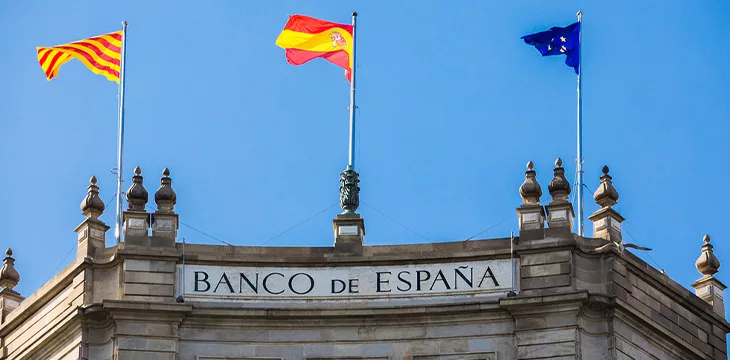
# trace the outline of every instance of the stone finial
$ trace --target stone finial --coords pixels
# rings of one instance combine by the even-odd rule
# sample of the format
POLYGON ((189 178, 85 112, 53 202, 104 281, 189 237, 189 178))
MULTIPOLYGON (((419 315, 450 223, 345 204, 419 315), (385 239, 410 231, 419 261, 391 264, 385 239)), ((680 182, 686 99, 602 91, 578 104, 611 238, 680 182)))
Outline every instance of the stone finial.
POLYGON ((1 267, 0 272, 0 287, 6 290, 13 291, 13 288, 17 285, 20 280, 20 276, 14 267, 14 258, 12 258, 12 249, 8 248, 6 251, 6 257, 3 261, 2 269, 1 267))
POLYGON ((80 208, 86 218, 74 230, 77 234, 78 245, 77 252, 77 258, 93 258, 97 249, 105 249, 105 236, 106 232, 109 228, 99 218, 102 214, 105 208, 105 203, 99 198, 99 189, 97 185, 97 178, 93 175, 90 180, 90 184, 87 189, 87 195, 81 203, 80 208))
POLYGON ((520 239, 528 239, 531 234, 538 234, 542 237, 542 230, 544 230, 545 214, 545 210, 540 204, 540 198, 542 194, 541 188, 536 179, 536 174, 533 162, 529 161, 527 164, 527 170, 525 173, 525 179, 519 190, 521 196, 524 204, 517 208, 517 212, 520 232, 520 239))
POLYGON ((696 266, 699 272, 705 276, 710 277, 717 273, 720 267, 719 259, 715 255, 713 249, 713 245, 710 244, 710 239, 709 235, 704 235, 703 239, 704 243, 701 248, 702 252, 700 256, 696 262, 696 266))
POLYGON ((81 202, 80 208, 84 215, 88 218, 98 219, 98 218, 103 212, 105 208, 105 204, 104 203, 99 196, 99 187, 95 184, 97 184, 97 178, 93 175, 90 180, 90 184, 87 188, 87 194, 85 198, 81 202))
POLYGON ((527 169, 528 169, 525 173, 525 180, 519 189, 521 197, 522 197, 524 204, 539 205, 542 192, 541 188, 539 184, 536 179, 536 173, 533 169, 535 164, 530 160, 527 164, 527 169))
POLYGON ((634 244, 623 243, 621 224, 625 219, 612 206, 616 204, 619 198, 618 192, 614 187, 612 183, 612 178, 609 174, 609 167, 603 166, 602 170, 603 174, 600 178, 600 184, 594 195, 594 200, 602 207, 587 218, 593 222, 593 238, 601 238, 607 241, 607 244, 595 248, 590 252, 599 253, 616 250, 619 254, 623 253, 624 248, 632 248, 640 250, 651 250, 634 244))
POLYGON ((135 174, 132 179, 132 185, 128 190, 126 194, 127 199, 129 206, 129 211, 145 211, 145 207, 148 201, 148 194, 147 190, 143 187, 143 177, 141 176, 142 170, 138 165, 134 170, 135 174))
POLYGON ((174 212, 177 196, 171 185, 170 170, 165 168, 162 174, 163 176, 160 181, 160 186, 155 194, 155 201, 157 205, 157 211, 151 214, 152 228, 152 236, 150 240, 149 246, 156 247, 174 247, 179 223, 179 216, 174 212))
POLYGON ((718 259, 714 254, 713 247, 710 243, 710 236, 704 235, 703 239, 704 243, 702 246, 702 253, 695 263, 698 270, 703 276, 692 285, 695 290, 695 294, 705 302, 712 306, 713 311, 725 319, 725 312, 724 297, 723 293, 727 286, 714 276, 718 271, 720 267, 720 263, 718 259))
POLYGON ((359 181, 359 174, 349 167, 346 170, 340 173, 340 180, 341 186, 339 187, 340 195, 340 204, 344 214, 354 214, 359 206, 359 193, 360 189, 358 185, 359 181))
POLYGON ((599 187, 594 194, 594 198, 597 204, 604 208, 608 208, 616 204, 619 198, 618 192, 615 188, 612 183, 612 178, 609 174, 608 176, 609 170, 608 166, 603 166, 602 170, 603 174, 600 178, 600 183, 599 187))
POLYGON ((574 213, 572 204, 568 201, 571 190, 571 185, 565 177, 565 170, 562 166, 562 159, 558 158, 555 161, 554 176, 548 186, 548 190, 553 200, 545 207, 549 227, 553 229, 561 229, 568 234, 571 230, 573 225, 574 213))
POLYGON ((161 185, 155 194, 155 201, 157 205, 157 212, 166 212, 170 213, 174 212, 174 207, 176 203, 176 194, 171 185, 172 180, 169 176, 171 171, 166 167, 163 171, 163 176, 160 181, 161 185))
POLYGON ((554 177, 549 184, 548 187, 549 192, 552 197, 552 203, 563 202, 568 202, 568 197, 571 191, 571 186, 565 176, 565 171, 562 166, 563 162, 560 158, 557 158, 555 162, 554 177))

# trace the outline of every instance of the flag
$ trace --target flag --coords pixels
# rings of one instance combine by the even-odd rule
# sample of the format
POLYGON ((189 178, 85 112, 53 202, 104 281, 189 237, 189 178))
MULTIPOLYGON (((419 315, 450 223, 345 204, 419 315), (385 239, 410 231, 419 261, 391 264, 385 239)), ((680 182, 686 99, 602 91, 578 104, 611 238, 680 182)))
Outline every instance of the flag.
POLYGON ((553 27, 546 31, 541 32, 524 36, 522 38, 527 44, 532 45, 544 56, 567 54, 565 64, 574 68, 576 74, 579 74, 580 48, 580 21, 563 28, 559 27, 553 27))
POLYGON ((334 23, 301 15, 292 15, 289 19, 284 29, 276 40, 276 45, 286 49, 286 60, 293 65, 301 65, 315 58, 322 58, 345 69, 345 77, 351 82, 351 71, 353 67, 353 25, 334 23))
POLYGON ((57 76, 60 66, 72 59, 76 58, 86 65, 93 73, 104 76, 109 80, 119 83, 119 79, 121 55, 122 31, 119 31, 53 47, 37 47, 38 57, 39 64, 46 75, 48 81, 57 76))

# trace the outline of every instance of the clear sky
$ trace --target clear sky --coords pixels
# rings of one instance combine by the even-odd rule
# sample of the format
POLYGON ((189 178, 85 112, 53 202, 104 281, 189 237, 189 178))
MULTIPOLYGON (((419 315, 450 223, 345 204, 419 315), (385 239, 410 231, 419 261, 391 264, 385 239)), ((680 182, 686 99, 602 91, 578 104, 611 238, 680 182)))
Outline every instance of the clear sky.
MULTIPOLYGON (((461 241, 492 227, 475 238, 507 237, 518 228, 515 208, 522 203, 518 193, 528 159, 534 161, 546 202, 555 157, 563 157, 569 180, 574 181, 576 76, 560 56, 543 58, 519 36, 576 22, 576 10, 583 9, 584 144, 588 215, 599 208, 592 199, 603 164, 608 164, 621 198, 616 208, 625 218, 625 240, 655 249, 649 255, 637 254, 687 287, 700 276, 694 267, 705 233, 710 234, 723 267, 718 277, 730 284, 730 235, 726 199, 730 172, 727 165, 730 110, 730 49, 725 38, 730 31, 730 6, 726 1, 630 0, 604 1, 407 1, 120 1, 31 1, 5 1, 0 4, 0 134, 0 246, 13 248, 22 283, 16 288, 27 297, 73 259, 76 243, 75 227, 84 219, 79 210, 90 175, 97 175, 105 203, 115 194, 117 119, 117 86, 73 60, 62 66, 58 77, 49 83, 37 63, 35 47, 56 45, 121 29, 121 20, 128 20, 125 177, 129 187, 133 166, 140 165, 152 200, 163 167, 170 167, 181 222, 234 245, 332 246, 332 220, 338 212, 339 173, 347 163, 349 85, 342 69, 320 59, 298 67, 286 63, 284 51, 273 43, 291 14, 303 14, 336 22, 349 22, 352 10, 358 11, 357 169, 361 176, 361 213, 366 223, 366 245, 461 241)), ((221 244, 183 225, 179 233, 190 243, 221 244)), ((113 227, 114 206, 112 201, 101 219, 113 227)), ((107 232, 107 245, 114 245, 113 230, 107 232)))

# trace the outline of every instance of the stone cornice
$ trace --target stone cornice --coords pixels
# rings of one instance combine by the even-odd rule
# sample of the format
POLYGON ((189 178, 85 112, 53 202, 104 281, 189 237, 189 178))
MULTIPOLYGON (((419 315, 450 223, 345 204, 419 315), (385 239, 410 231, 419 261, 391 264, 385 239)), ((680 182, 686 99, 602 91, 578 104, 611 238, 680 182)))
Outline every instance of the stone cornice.
POLYGON ((91 261, 87 259, 82 259, 74 262, 60 272, 29 297, 24 300, 18 307, 11 312, 0 327, 0 337, 6 336, 9 332, 13 330, 26 319, 32 315, 54 297, 60 293, 67 287, 72 285, 74 277, 86 269, 91 267, 91 261))
POLYGON ((145 320, 161 319, 170 320, 180 319, 191 312, 193 308, 193 304, 163 303, 157 303, 117 300, 104 300, 101 305, 103 310, 107 311, 110 316, 115 320, 124 319, 139 319, 142 313, 145 320))
POLYGON ((334 308, 257 308, 237 306, 224 307, 220 306, 205 306, 196 304, 190 314, 185 320, 186 324, 222 326, 229 322, 234 326, 241 326, 241 320, 248 326, 264 325, 268 327, 275 326, 290 326, 294 322, 302 322, 308 324, 320 324, 324 326, 331 324, 346 324, 359 323, 366 319, 380 323, 392 323, 400 325, 413 324, 422 324, 426 321, 431 324, 446 323, 452 323, 458 318, 460 322, 476 322, 488 320, 507 320, 512 318, 505 310, 500 308, 497 299, 487 301, 476 301, 426 306, 402 306, 367 308, 334 308))
MULTIPOLYGON (((381 265, 405 263, 422 263, 455 262, 487 258, 508 258, 510 254, 509 238, 500 239, 420 244, 371 246, 363 247, 363 255, 353 256, 340 256, 330 247, 270 247, 226 246, 186 244, 186 263, 193 264, 232 266, 244 264, 248 266, 267 266, 278 265, 310 267, 308 266, 334 266, 381 265)), ((177 243, 177 249, 180 255, 182 245, 177 243)))
POLYGON ((705 359, 705 354, 691 344, 685 341, 675 334, 639 311, 635 310, 632 306, 620 299, 616 299, 616 307, 621 310, 613 312, 615 317, 625 322, 632 327, 638 328, 644 332, 652 332, 661 334, 667 339, 672 341, 678 345, 673 346, 669 346, 664 342, 655 340, 657 338, 647 337, 666 351, 677 354, 681 358, 689 358, 680 349, 687 349, 691 350, 693 354, 705 359))
POLYGON ((673 301, 685 305, 687 309, 699 317, 723 329, 726 333, 730 331, 730 323, 719 315, 714 312, 711 305, 707 303, 685 288, 667 276, 652 267, 632 253, 625 251, 625 256, 620 259, 621 263, 630 268, 636 273, 644 275, 642 279, 669 297, 673 301))

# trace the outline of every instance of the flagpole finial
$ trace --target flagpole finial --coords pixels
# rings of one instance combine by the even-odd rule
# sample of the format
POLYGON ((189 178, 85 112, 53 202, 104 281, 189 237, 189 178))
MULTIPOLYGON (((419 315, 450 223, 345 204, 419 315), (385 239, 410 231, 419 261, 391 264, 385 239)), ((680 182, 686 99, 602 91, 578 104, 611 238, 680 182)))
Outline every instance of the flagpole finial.
POLYGON ((576 15, 577 15, 579 23, 581 20, 582 22, 582 15, 583 15, 582 11, 579 10, 576 15))
POLYGON ((357 15, 357 12, 353 12, 352 15, 353 17, 357 17, 358 13, 357 15))
POLYGON ((126 27, 128 24, 128 23, 125 19, 123 22, 122 20, 122 25, 126 27))

